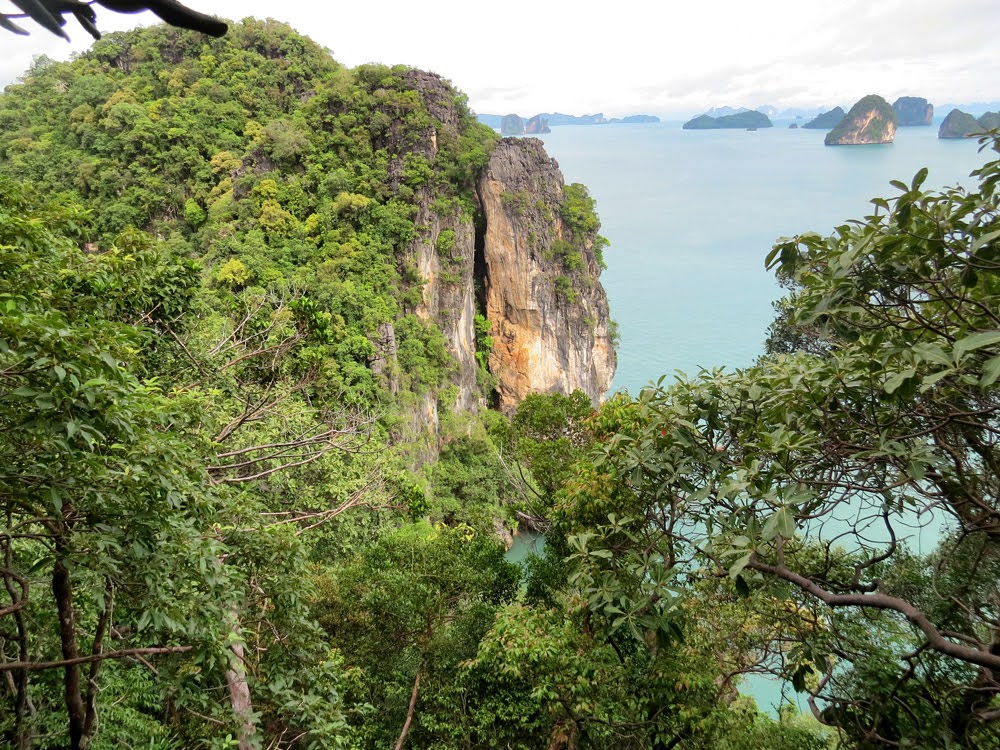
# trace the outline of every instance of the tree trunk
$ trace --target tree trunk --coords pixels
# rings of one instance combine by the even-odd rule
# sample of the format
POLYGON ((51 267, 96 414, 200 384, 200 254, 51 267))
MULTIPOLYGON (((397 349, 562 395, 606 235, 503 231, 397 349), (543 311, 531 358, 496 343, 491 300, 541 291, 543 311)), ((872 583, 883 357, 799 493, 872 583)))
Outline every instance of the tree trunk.
POLYGON ((420 683, 422 675, 422 666, 418 666, 414 684, 411 692, 411 696, 407 714, 401 733, 395 745, 395 750, 402 750, 408 733, 410 729, 415 712, 415 707, 418 697, 420 683))
MULTIPOLYGON (((65 661, 79 658, 75 613, 72 600, 72 585, 69 572, 60 556, 54 566, 52 576, 52 589, 57 609, 62 656, 65 661)), ((85 737, 86 709, 81 689, 80 664, 69 664, 64 667, 64 694, 69 726, 70 750, 81 750, 85 737)), ((57 543, 57 554, 61 551, 57 543)))
POLYGON ((226 672, 228 690, 232 709, 238 720, 240 726, 238 736, 239 750, 255 750, 255 742, 257 730, 254 718, 250 689, 248 683, 245 662, 245 651, 239 632, 239 621, 234 613, 231 617, 230 635, 232 639, 231 651, 233 655, 230 668, 226 672))

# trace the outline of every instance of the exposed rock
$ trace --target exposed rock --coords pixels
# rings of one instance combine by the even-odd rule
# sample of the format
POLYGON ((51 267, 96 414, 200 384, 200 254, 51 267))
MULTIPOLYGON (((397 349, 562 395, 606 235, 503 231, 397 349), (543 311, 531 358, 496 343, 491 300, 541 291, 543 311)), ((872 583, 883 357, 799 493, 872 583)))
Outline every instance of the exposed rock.
POLYGON ((1000 129, 1000 112, 985 112, 977 121, 983 131, 995 130, 1000 129))
POLYGON ((799 125, 795 123, 793 123, 789 125, 789 129, 799 129, 799 125))
POLYGON ((455 90, 440 76, 434 73, 415 69, 410 69, 405 72, 405 79, 422 97, 430 113, 440 123, 441 129, 457 137, 459 129, 459 114, 455 104, 455 90))
POLYGON ((595 249, 596 227, 586 237, 577 237, 561 215, 564 196, 563 178, 556 162, 549 157, 538 139, 504 139, 499 143, 477 187, 486 225, 482 248, 486 316, 491 322, 494 342, 488 365, 496 380, 500 409, 510 412, 530 393, 584 391, 596 405, 610 387, 616 364, 606 295, 599 281, 600 268, 595 249), (573 265, 559 252, 571 248, 575 259, 573 265))
POLYGON ((378 326, 376 339, 372 342, 375 350, 375 356, 370 363, 372 374, 377 378, 383 378, 386 385, 392 393, 399 393, 399 380, 397 366, 397 343, 394 326, 390 323, 383 323, 378 326))
POLYGON ((528 120, 524 127, 524 134, 541 134, 550 133, 551 131, 547 120, 540 115, 536 115, 528 120))
POLYGON ((502 119, 500 129, 501 134, 506 136, 524 135, 524 121, 518 114, 507 114, 502 119))
POLYGON ((892 106, 897 115, 897 123, 899 127, 918 126, 931 126, 933 118, 934 108, 925 98, 904 96, 897 99, 892 106))
POLYGON ((804 129, 816 129, 831 130, 841 123, 846 114, 842 108, 838 106, 833 109, 821 114, 802 126, 804 129))
POLYGON ((825 145, 864 145, 892 143, 896 130, 896 113, 884 99, 877 95, 868 95, 857 102, 843 119, 825 138, 825 145))
POLYGON ((509 550, 512 546, 514 542, 514 536, 508 528, 504 519, 497 517, 493 519, 494 530, 497 537, 501 542, 506 550, 509 550))
POLYGON ((941 123, 938 136, 941 139, 951 139, 971 137, 974 134, 982 131, 982 127, 972 115, 961 111, 957 109, 953 109, 941 123))
POLYGON ((708 129, 753 129, 773 127, 772 123, 768 117, 761 112, 753 111, 744 111, 736 114, 714 117, 707 115, 701 115, 685 123, 682 127, 687 130, 708 129))
POLYGON ((454 205, 442 216, 432 208, 434 195, 428 188, 421 196, 414 222, 425 230, 410 246, 409 255, 423 281, 422 302, 414 312, 423 319, 436 323, 446 338, 458 366, 451 382, 458 388, 454 409, 461 412, 478 411, 482 400, 478 387, 474 320, 476 311, 474 271, 475 249, 475 228, 473 218, 454 205))

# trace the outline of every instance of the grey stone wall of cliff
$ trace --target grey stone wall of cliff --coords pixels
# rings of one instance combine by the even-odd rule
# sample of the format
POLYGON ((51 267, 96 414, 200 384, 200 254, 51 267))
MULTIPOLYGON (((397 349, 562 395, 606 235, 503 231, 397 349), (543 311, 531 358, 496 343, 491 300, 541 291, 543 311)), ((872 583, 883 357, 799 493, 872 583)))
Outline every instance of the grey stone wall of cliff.
MULTIPOLYGON (((474 219, 454 206, 442 215, 434 204, 436 196, 430 188, 423 188, 418 197, 418 207, 414 222, 421 232, 408 250, 423 280, 422 303, 415 311, 421 318, 436 322, 448 341, 450 350, 457 362, 457 370, 454 380, 458 392, 454 408, 461 412, 476 412, 483 401, 477 385, 474 318, 476 310, 474 275, 475 243, 474 219)), ((457 139, 460 119, 455 106, 455 91, 436 74, 413 70, 408 72, 408 83, 421 94, 430 113, 440 124, 441 132, 457 139)), ((438 151, 437 129, 432 126, 416 149, 433 163, 438 151)))
POLYGON ((491 321, 494 343, 489 362, 491 373, 495 376, 501 410, 510 412, 530 393, 584 391, 596 405, 610 387, 617 363, 612 339, 607 297, 599 281, 600 269, 591 235, 580 248, 583 263, 572 269, 567 268, 554 243, 572 239, 570 230, 560 215, 564 194, 564 180, 557 163, 545 153, 542 143, 535 138, 502 139, 493 154, 477 188, 486 226, 482 244, 486 317, 491 321))

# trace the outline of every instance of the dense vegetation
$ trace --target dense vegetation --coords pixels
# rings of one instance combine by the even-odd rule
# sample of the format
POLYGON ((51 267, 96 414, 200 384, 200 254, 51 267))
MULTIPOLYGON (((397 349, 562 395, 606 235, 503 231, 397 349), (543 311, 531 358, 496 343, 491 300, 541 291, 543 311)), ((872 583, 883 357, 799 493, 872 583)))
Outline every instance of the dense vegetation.
POLYGON ((765 114, 757 111, 745 111, 732 114, 715 117, 703 114, 683 124, 682 129, 752 129, 773 127, 773 124, 765 114))
MULTIPOLYGON (((0 573, 0 738, 17 748, 675 748, 721 750, 996 746, 998 710, 997 550, 1000 321, 996 318, 1000 161, 982 168, 976 191, 924 192, 921 175, 862 221, 780 243, 769 260, 789 288, 765 355, 755 367, 615 396, 597 412, 582 393, 529 396, 512 418, 453 410, 452 359, 435 321, 416 315, 422 285, 404 250, 418 233, 417 210, 429 197, 439 215, 477 212, 472 186, 495 141, 455 93, 406 68, 345 68, 281 24, 246 22, 218 42, 164 27, 109 36, 73 64, 40 62, 0 98, 0 573), (809 699, 814 715, 764 716, 737 690, 743 675, 778 674, 809 699), (522 567, 506 561, 501 539, 516 518, 546 532, 545 551, 522 567), (421 449, 420 405, 430 396, 441 406, 432 459, 421 449), (930 520, 938 547, 917 548, 912 529, 930 520), (377 347, 391 322, 398 358, 388 363, 377 347)), ((592 201, 581 187, 570 187, 561 213, 572 235, 596 230, 592 201)), ((478 322, 479 354, 489 351, 490 327, 478 322)))

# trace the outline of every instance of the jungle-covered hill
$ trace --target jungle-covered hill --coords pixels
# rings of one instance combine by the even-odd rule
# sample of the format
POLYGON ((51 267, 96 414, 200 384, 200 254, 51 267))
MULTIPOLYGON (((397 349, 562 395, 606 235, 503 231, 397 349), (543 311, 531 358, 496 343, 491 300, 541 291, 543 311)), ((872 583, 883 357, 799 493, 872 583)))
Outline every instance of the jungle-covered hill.
POLYGON ((537 141, 502 141, 475 120, 463 97, 437 75, 402 67, 343 68, 312 42, 277 22, 244 21, 219 41, 164 27, 109 35, 69 64, 41 60, 0 97, 0 571, 0 739, 14 748, 563 748, 723 750, 996 746, 997 742, 997 415, 997 161, 983 167, 974 190, 925 191, 922 172, 862 221, 781 241, 767 259, 788 289, 761 361, 744 372, 715 372, 596 403, 615 361, 599 274, 603 244, 594 205, 583 186, 567 185, 537 141), (811 715, 764 716, 737 688, 753 672, 779 675, 806 700, 811 715), (545 551, 522 567, 506 561, 503 540, 519 522, 545 532, 545 551), (915 551, 905 544, 913 526, 942 513, 939 547, 915 551), (498 283, 500 267, 524 269, 530 285, 498 283), (549 350, 541 368, 522 368, 534 349, 549 350), (579 381, 531 380, 539 373, 579 375, 579 381))

